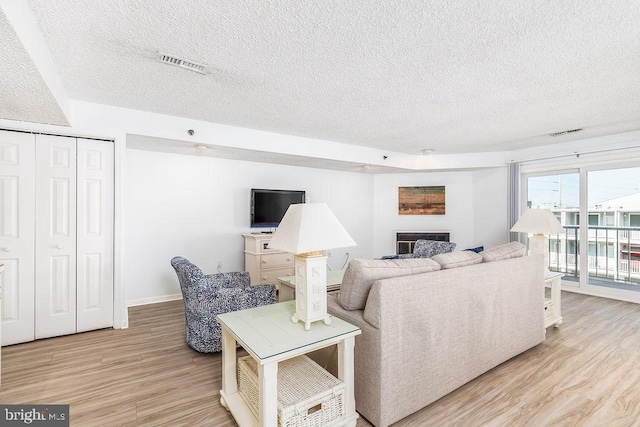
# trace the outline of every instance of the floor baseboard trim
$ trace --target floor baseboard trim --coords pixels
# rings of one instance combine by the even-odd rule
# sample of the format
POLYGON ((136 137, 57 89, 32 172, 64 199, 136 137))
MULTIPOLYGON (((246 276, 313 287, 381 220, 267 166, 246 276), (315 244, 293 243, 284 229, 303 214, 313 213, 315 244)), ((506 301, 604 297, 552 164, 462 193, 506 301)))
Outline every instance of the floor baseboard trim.
POLYGON ((182 294, 170 294, 172 295, 167 295, 155 297, 146 298, 131 300, 127 301, 126 306, 128 307, 144 305, 153 304, 171 301, 182 299, 182 294))

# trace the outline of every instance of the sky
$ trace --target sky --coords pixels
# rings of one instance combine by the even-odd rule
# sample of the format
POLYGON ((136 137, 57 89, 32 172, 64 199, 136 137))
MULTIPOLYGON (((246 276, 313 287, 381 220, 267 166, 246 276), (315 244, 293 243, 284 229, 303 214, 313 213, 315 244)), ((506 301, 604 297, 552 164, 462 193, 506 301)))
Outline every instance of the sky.
MULTIPOLYGON (((579 173, 571 173, 532 177, 528 177, 528 199, 532 207, 561 208, 579 208, 579 173)), ((588 207, 592 208, 603 201, 639 192, 640 188, 640 167, 595 171, 588 172, 587 178, 588 198, 588 207)))

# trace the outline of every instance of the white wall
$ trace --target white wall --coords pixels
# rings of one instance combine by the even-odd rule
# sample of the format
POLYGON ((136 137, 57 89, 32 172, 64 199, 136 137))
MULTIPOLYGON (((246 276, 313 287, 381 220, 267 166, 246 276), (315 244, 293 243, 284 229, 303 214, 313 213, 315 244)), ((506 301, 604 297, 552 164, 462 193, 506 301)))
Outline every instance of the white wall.
POLYGON ((508 221, 508 171, 506 167, 472 171, 474 187, 473 191, 474 221, 474 241, 477 246, 482 245, 486 248, 509 242, 508 221))
POLYGON ((367 174, 345 172, 155 152, 127 149, 124 175, 124 220, 123 241, 125 299, 128 305, 159 301, 179 296, 180 292, 176 275, 170 265, 170 259, 178 254, 197 264, 206 273, 216 273, 217 262, 222 260, 222 271, 238 271, 244 268, 243 240, 241 234, 251 231, 249 223, 250 188, 296 189, 304 190, 311 202, 326 202, 359 245, 355 247, 332 251, 328 263, 330 268, 342 268, 347 251, 352 257, 370 258, 373 254, 373 202, 373 177, 367 174))
POLYGON ((499 168, 478 171, 441 172, 380 175, 374 176, 374 248, 373 253, 374 257, 395 253, 395 231, 447 231, 451 233, 450 240, 457 243, 459 249, 483 245, 487 247, 506 242, 507 173, 505 168, 499 168), (446 215, 398 215, 398 186, 440 186, 445 185, 446 215))

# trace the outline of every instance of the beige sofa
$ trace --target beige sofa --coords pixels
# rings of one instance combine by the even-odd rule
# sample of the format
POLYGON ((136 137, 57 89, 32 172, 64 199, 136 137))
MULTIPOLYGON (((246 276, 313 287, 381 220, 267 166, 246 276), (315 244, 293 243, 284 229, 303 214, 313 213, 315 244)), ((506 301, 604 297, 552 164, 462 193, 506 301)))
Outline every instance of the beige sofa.
POLYGON ((329 296, 329 313, 361 327, 362 334, 355 339, 355 390, 357 411, 377 427, 385 427, 415 412, 503 362, 545 340, 543 256, 524 257, 524 245, 513 242, 478 254, 466 251, 440 255, 430 259, 386 260, 353 260, 346 271, 340 294, 329 296))

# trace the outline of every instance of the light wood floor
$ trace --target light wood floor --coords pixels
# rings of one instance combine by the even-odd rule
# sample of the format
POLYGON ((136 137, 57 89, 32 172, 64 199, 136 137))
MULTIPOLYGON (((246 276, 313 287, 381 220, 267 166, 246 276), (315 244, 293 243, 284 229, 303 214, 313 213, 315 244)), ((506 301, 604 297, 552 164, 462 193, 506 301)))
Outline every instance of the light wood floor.
MULTIPOLYGON (((0 403, 71 404, 71 426, 235 426, 232 416, 220 406, 218 392, 221 386, 220 355, 202 355, 185 346, 183 333, 184 318, 181 300, 130 309, 130 328, 125 330, 103 330, 6 347, 2 348, 2 385, 0 389, 0 403)), ((640 426, 640 306, 564 292, 563 297, 564 324, 558 329, 549 328, 545 342, 487 373, 415 414, 399 422, 395 426, 640 426)), ((370 426, 360 417, 357 427, 370 426)))

